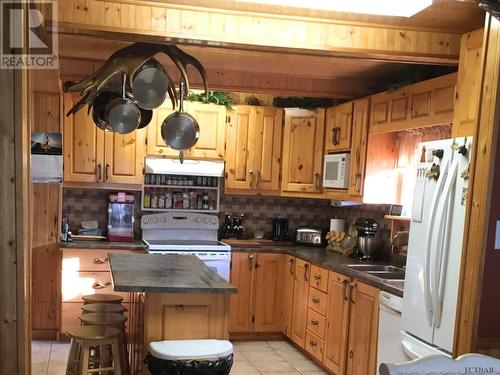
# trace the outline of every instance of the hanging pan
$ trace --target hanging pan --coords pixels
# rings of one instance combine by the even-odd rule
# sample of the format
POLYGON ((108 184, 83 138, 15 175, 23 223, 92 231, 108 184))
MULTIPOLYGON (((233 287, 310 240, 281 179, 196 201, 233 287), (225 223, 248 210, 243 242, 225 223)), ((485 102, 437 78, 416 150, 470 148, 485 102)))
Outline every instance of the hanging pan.
POLYGON ((109 102, 106 107, 105 116, 107 122, 112 130, 121 134, 126 134, 131 132, 138 128, 141 120, 141 112, 138 105, 134 103, 131 99, 127 97, 126 90, 126 75, 123 73, 122 92, 122 96, 115 99, 109 102))

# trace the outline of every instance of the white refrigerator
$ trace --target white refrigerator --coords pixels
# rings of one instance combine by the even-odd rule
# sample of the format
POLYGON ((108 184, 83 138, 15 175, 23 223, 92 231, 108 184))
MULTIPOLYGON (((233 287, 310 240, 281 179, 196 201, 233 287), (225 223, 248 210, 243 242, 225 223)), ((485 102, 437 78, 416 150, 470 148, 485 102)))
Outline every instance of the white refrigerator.
POLYGON ((420 143, 418 151, 418 162, 416 166, 416 177, 408 249, 402 313, 402 329, 401 333, 403 350, 410 358, 414 359, 436 354, 444 354, 450 356, 453 348, 463 238, 468 185, 469 161, 472 144, 472 137, 420 143))

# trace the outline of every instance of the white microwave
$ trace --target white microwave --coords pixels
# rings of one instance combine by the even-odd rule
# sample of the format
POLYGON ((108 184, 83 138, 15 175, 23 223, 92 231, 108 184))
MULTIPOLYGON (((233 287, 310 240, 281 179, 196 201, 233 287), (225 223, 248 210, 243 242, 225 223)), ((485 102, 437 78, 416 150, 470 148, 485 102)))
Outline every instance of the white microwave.
POLYGON ((347 189, 349 182, 349 177, 350 153, 341 153, 339 154, 331 154, 325 155, 324 159, 323 182, 323 187, 326 188, 347 189))

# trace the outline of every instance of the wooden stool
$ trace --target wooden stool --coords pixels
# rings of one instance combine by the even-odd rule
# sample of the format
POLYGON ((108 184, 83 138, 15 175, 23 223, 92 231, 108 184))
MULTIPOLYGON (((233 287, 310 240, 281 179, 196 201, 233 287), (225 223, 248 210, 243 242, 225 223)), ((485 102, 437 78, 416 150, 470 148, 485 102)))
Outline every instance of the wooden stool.
POLYGON ((97 303, 110 303, 119 304, 123 301, 123 297, 113 294, 91 294, 93 295, 88 295, 82 296, 82 298, 84 302, 84 304, 97 303))
POLYGON ((121 366, 123 374, 127 375, 130 373, 129 368, 128 356, 127 339, 125 329, 125 325, 127 318, 123 314, 111 313, 87 313, 82 315, 80 318, 83 326, 100 326, 111 327, 119 329, 120 333, 119 338, 120 350, 121 366))
POLYGON ((106 372, 112 371, 115 375, 122 375, 122 364, 120 356, 120 343, 119 345, 120 330, 116 328, 101 326, 84 326, 71 328, 66 333, 71 339, 71 343, 66 372, 66 375, 78 374, 83 375, 106 372), (99 350, 99 355, 91 355, 90 350, 95 347, 104 348, 111 347, 111 353, 107 350, 99 350))
POLYGON ((82 310, 82 314, 91 313, 113 313, 122 314, 128 310, 123 306, 118 304, 110 303, 90 303, 92 304, 87 304, 83 305, 82 310))

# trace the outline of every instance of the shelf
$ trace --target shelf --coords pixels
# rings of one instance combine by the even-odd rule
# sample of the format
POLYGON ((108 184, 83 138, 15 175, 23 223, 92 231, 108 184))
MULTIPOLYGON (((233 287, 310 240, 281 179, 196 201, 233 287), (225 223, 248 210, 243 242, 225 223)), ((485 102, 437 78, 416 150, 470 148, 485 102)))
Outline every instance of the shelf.
POLYGON ((216 213, 220 212, 217 210, 213 210, 195 209, 169 209, 149 208, 144 208, 140 209, 143 211, 156 212, 180 212, 187 213, 185 212, 202 213, 216 213))
POLYGON ((146 184, 142 186, 145 188, 160 188, 179 189, 183 189, 202 190, 218 190, 218 187, 209 186, 202 186, 182 185, 166 185, 146 184))
POLYGON ((401 221, 409 222, 411 221, 411 217, 396 216, 392 215, 385 215, 384 218, 388 220, 401 221))

